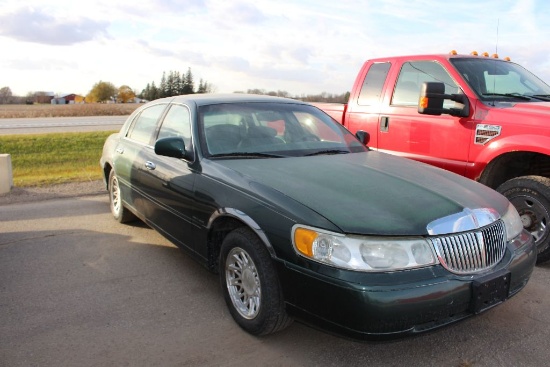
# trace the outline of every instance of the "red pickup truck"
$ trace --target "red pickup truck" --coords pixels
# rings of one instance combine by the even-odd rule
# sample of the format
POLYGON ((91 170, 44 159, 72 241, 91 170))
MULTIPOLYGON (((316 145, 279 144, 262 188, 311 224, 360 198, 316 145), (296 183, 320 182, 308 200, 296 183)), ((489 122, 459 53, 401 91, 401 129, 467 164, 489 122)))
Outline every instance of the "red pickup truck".
POLYGON ((550 258, 550 86, 519 65, 495 55, 460 55, 453 51, 447 55, 425 55, 379 58, 365 62, 356 79, 347 104, 316 104, 353 132, 364 131, 369 135, 369 148, 417 160, 443 168, 478 181, 504 194, 518 208, 524 227, 534 236, 538 250, 538 264, 550 258))

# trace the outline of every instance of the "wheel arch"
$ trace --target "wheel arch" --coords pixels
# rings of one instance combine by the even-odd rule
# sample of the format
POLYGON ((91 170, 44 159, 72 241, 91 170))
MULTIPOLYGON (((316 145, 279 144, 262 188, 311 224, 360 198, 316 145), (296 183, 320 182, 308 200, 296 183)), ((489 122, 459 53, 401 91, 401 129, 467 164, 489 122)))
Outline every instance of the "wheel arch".
POLYGON ((480 177, 479 182, 494 189, 509 180, 517 177, 528 176, 538 176, 550 178, 550 155, 532 151, 511 151, 499 155, 495 157, 487 164, 480 177))
POLYGON ((207 225, 207 248, 208 268, 216 273, 218 267, 218 263, 221 245, 225 237, 236 228, 245 227, 249 228, 259 238, 266 248, 272 258, 276 257, 275 251, 265 233, 257 223, 249 216, 237 209, 231 208, 220 208, 210 218, 207 225))
POLYGON ((109 188, 109 175, 113 168, 111 164, 107 162, 106 162, 103 167, 102 172, 103 170, 103 181, 106 189, 108 190, 109 188))

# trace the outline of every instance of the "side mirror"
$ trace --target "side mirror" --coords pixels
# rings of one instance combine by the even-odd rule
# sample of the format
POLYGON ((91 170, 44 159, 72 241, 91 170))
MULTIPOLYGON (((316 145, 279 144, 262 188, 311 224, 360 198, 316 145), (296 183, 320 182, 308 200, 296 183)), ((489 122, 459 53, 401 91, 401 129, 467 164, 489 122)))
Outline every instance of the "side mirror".
POLYGON ((370 141, 370 134, 367 132, 362 130, 358 130, 355 135, 360 142, 364 145, 367 146, 370 141))
POLYGON ((445 87, 444 83, 436 82, 424 82, 421 89, 418 107, 419 114, 436 115, 447 114, 460 117, 469 117, 469 101, 466 95, 462 94, 445 94, 445 87), (462 107, 447 109, 443 108, 444 100, 450 100, 462 104, 462 107))
POLYGON ((160 139, 155 142, 154 151, 158 155, 176 158, 180 159, 193 160, 193 155, 192 151, 186 151, 184 140, 180 137, 169 137, 160 139))

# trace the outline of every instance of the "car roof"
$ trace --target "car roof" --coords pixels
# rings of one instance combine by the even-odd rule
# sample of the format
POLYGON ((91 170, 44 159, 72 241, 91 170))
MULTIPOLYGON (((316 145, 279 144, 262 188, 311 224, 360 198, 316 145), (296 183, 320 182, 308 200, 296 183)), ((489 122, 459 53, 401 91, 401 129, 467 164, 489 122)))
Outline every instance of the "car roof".
POLYGON ((295 99, 271 96, 250 94, 232 93, 234 94, 212 94, 193 94, 170 97, 153 101, 152 102, 188 103, 186 104, 193 103, 198 106, 223 103, 248 102, 272 102, 283 103, 306 104, 306 103, 295 99))

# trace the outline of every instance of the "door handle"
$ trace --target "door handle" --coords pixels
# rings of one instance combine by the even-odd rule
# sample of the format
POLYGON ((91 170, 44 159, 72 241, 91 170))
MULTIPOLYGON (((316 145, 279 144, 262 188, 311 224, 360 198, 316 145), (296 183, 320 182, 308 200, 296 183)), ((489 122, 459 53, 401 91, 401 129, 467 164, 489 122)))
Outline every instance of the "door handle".
POLYGON ((117 153, 122 154, 124 153, 124 148, 122 147, 117 147, 116 150, 117 153))
POLYGON ((145 165, 148 170, 152 170, 156 169, 156 165, 152 162, 148 161, 145 164, 145 165))
POLYGON ((381 116, 380 121, 380 131, 383 132, 387 132, 389 129, 389 116, 381 116))

